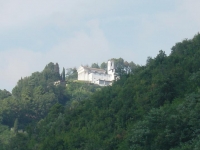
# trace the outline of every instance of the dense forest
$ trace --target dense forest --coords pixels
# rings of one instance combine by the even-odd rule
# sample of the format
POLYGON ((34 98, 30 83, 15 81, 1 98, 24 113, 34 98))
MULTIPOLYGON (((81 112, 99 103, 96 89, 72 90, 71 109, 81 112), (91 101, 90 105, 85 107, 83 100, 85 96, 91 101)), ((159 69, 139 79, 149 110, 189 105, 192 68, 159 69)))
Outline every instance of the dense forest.
MULTIPOLYGON (((155 58, 147 57, 146 65, 141 66, 125 61, 121 58, 115 60, 115 68, 120 79, 114 82, 112 86, 102 87, 88 83, 75 81, 77 77, 77 73, 75 68, 67 69, 66 74, 64 67, 60 75, 59 64, 49 63, 42 72, 35 72, 31 76, 20 79, 17 84, 13 89, 11 93, 5 90, 0 90, 0 150, 95 150, 179 150, 199 150, 200 144, 200 59, 200 34, 196 34, 191 40, 186 39, 181 42, 176 43, 171 49, 171 53, 168 57, 161 49, 155 58), (54 81, 61 81, 59 85, 55 85, 54 81)), ((99 64, 95 63, 90 67, 106 68, 106 63, 99 64)))

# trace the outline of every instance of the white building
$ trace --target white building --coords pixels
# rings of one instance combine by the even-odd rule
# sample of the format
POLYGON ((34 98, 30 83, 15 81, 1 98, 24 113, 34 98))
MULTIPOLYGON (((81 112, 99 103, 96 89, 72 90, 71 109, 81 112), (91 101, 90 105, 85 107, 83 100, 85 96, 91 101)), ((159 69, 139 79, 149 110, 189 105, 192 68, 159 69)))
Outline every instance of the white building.
POLYGON ((96 68, 92 68, 83 66, 80 66, 77 71, 78 73, 78 80, 85 81, 87 81, 91 83, 97 84, 101 86, 104 86, 111 85, 113 80, 115 80, 115 75, 114 62, 113 60, 109 60, 107 64, 107 74, 105 70, 96 68))

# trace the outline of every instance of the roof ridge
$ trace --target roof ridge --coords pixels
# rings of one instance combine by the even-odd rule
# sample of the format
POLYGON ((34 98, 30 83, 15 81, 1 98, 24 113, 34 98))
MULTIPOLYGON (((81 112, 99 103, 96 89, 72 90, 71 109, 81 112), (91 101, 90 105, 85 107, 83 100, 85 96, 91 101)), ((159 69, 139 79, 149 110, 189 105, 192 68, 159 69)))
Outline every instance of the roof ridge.
POLYGON ((100 70, 105 70, 100 68, 95 68, 84 66, 82 67, 87 68, 100 70))

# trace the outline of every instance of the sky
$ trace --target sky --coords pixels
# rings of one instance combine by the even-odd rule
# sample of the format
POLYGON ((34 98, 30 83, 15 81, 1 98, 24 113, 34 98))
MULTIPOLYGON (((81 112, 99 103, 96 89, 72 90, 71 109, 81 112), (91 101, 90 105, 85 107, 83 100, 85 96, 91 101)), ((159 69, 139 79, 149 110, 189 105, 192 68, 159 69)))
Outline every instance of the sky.
POLYGON ((17 81, 22 77, 30 76, 33 72, 42 71, 49 62, 58 63, 61 69, 64 67, 67 68, 78 67, 81 65, 90 65, 94 63, 100 64, 112 58, 122 58, 127 61, 132 61, 137 64, 141 65, 145 65, 148 56, 154 58, 158 54, 159 50, 163 50, 169 56, 172 46, 185 39, 192 39, 200 30, 200 8, 200 0, 125 0, 57 0, 0 0, 0 89, 5 89, 10 91, 17 85, 17 81))

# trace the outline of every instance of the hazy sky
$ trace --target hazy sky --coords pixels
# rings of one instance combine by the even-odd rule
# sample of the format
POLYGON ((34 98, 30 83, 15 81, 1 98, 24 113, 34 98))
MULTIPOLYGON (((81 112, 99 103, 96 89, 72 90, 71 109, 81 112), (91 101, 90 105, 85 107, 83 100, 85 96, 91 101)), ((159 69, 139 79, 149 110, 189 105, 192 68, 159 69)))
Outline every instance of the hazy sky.
POLYGON ((11 91, 21 77, 29 76, 36 71, 42 71, 46 64, 50 62, 58 62, 61 68, 77 67, 82 64, 89 65, 94 62, 99 64, 111 58, 117 58, 121 57, 125 60, 135 62, 136 64, 145 65, 148 56, 155 57, 161 49, 170 55, 171 48, 176 42, 180 42, 186 38, 191 38, 200 31, 200 8, 200 0, 0 0, 0 89, 6 89, 11 91))

